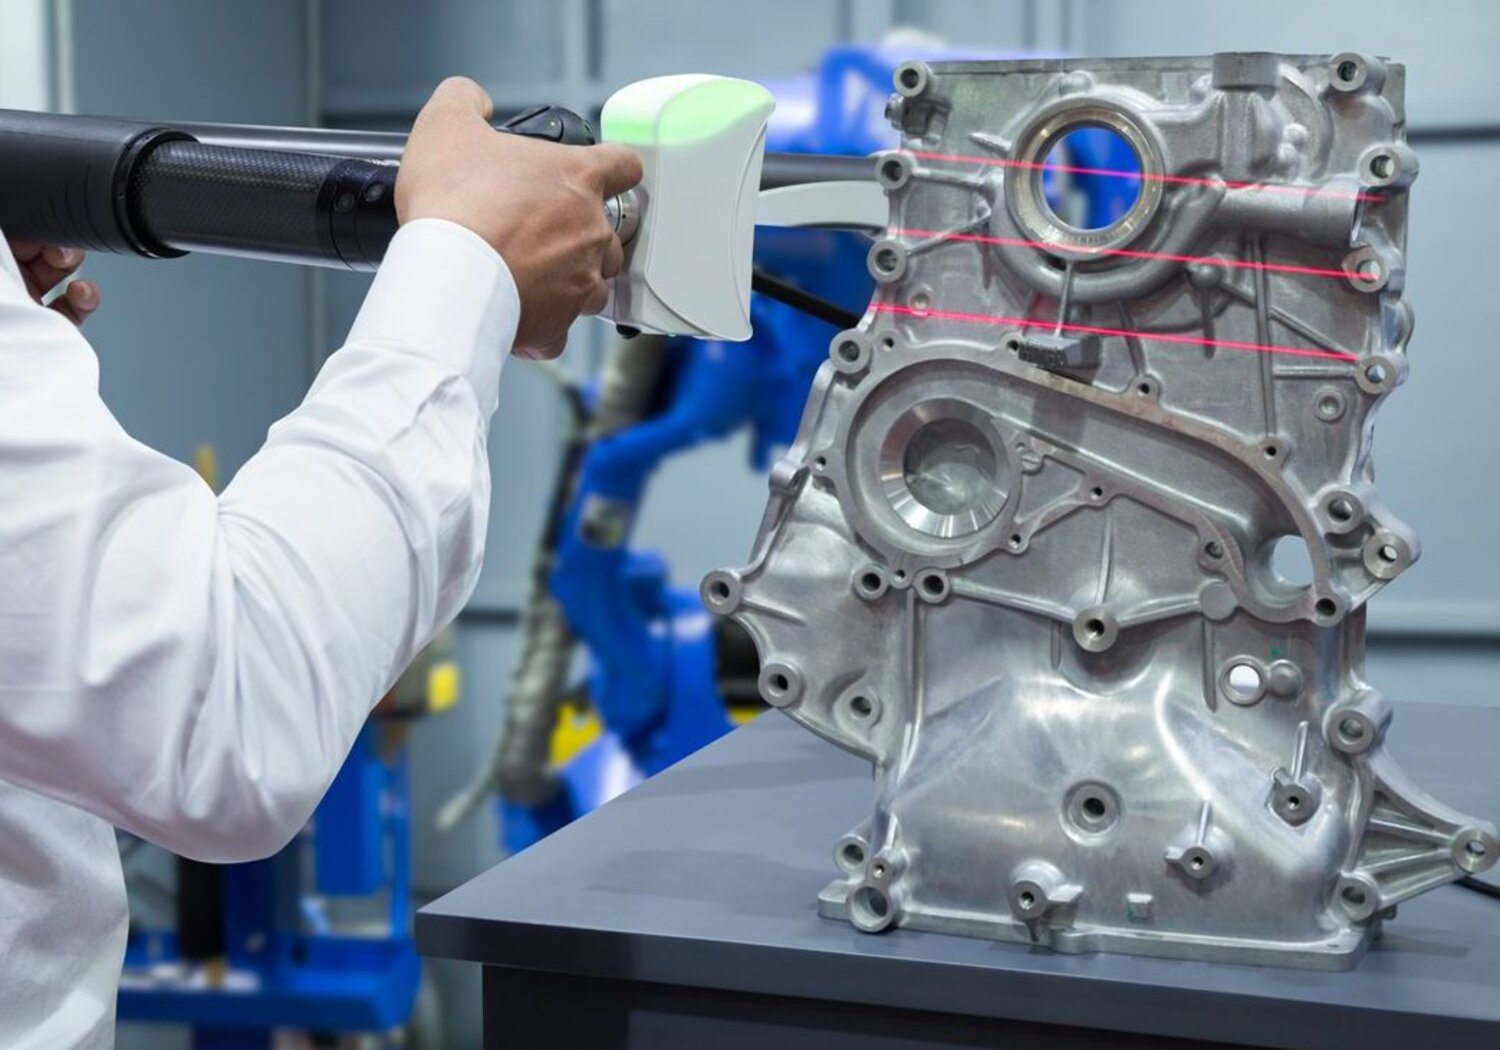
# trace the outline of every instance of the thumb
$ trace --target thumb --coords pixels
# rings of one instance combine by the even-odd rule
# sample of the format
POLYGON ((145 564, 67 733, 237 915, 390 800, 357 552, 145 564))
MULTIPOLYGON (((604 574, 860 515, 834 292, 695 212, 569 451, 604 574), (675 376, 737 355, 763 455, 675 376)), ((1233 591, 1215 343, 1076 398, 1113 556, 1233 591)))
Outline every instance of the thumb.
POLYGON ((458 109, 473 113, 480 116, 487 121, 492 117, 494 108, 492 99, 478 83, 467 77, 455 76, 445 79, 435 90, 429 102, 429 106, 458 109))

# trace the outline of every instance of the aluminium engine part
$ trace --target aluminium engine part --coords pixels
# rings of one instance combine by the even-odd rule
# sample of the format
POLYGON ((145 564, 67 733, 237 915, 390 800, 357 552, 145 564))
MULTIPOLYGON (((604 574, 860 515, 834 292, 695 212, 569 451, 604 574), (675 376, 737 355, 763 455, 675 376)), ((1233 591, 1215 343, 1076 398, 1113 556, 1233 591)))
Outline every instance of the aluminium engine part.
POLYGON ((1405 379, 1413 313, 1402 299, 1408 192, 1418 162, 1404 141, 1403 66, 1373 57, 1226 54, 1194 58, 904 64, 888 111, 903 145, 873 160, 890 202, 890 226, 868 255, 878 289, 860 325, 834 337, 789 455, 779 464, 749 565, 705 577, 704 604, 746 627, 760 652, 762 695, 808 729, 875 764, 875 812, 834 845, 837 879, 819 895, 820 912, 870 932, 901 926, 1052 947, 1332 969, 1351 967, 1398 902, 1494 864, 1495 827, 1434 800, 1404 777, 1385 746, 1392 708, 1363 677, 1366 601, 1418 558, 1418 539, 1380 500, 1370 459, 1374 410, 1405 379), (1061 219, 1041 192, 1053 146, 1078 126, 1110 128, 1139 160, 1139 182, 1135 203, 1105 229, 1082 230, 1061 219), (1307 579, 1281 568, 1280 543, 1305 552, 1307 579))

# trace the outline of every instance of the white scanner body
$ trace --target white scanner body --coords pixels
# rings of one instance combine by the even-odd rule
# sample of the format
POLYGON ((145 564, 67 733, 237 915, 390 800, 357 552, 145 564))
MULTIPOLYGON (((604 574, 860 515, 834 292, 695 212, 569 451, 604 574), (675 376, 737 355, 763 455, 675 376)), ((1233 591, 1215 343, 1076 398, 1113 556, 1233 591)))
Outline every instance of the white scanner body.
POLYGON ((775 104, 767 89, 747 81, 701 73, 653 78, 631 84, 613 95, 602 110, 602 139, 632 147, 641 158, 644 176, 634 195, 638 226, 625 247, 625 268, 610 283, 610 297, 601 317, 646 332, 743 342, 751 336, 750 301, 753 241, 767 123, 775 104))

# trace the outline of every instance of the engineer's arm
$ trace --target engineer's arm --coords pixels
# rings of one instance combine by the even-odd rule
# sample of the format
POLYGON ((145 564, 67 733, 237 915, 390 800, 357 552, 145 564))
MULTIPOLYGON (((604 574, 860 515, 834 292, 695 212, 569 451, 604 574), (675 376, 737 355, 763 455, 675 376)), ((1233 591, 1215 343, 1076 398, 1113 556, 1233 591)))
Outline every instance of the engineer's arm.
POLYGON ((325 791, 371 708, 418 649, 455 614, 472 589, 481 558, 489 496, 486 436, 507 351, 554 346, 578 310, 597 305, 602 275, 618 256, 598 203, 623 162, 618 156, 501 138, 486 127, 488 100, 470 83, 441 88, 417 124, 397 188, 403 226, 344 347, 330 358, 301 407, 273 427, 265 445, 218 498, 188 468, 129 439, 98 398, 96 358, 68 320, 33 303, 11 265, 0 276, 0 778, 79 806, 181 854, 211 860, 245 859, 273 852, 295 834, 325 791), (503 174, 529 181, 497 205, 503 174), (564 257, 542 242, 549 233, 572 251, 564 257), (487 186, 452 176, 453 169, 489 178, 487 186))

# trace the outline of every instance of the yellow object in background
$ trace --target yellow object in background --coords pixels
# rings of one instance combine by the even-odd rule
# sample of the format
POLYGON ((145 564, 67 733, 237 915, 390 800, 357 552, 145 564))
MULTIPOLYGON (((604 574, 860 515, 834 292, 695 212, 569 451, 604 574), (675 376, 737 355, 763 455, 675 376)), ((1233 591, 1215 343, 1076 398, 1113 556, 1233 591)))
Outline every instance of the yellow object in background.
POLYGON ((217 456, 215 446, 206 443, 198 445, 194 453, 193 464, 197 473, 211 489, 218 490, 217 479, 217 456))
POLYGON ((460 695, 461 676, 459 667, 452 659, 436 661, 427 670, 427 708, 430 713, 436 713, 446 710, 456 704, 460 695))
POLYGON ((602 734, 602 725, 596 713, 590 708, 571 703, 564 703, 559 711, 558 720, 550 739, 550 760, 553 766, 560 766, 567 763, 599 739, 602 734))

